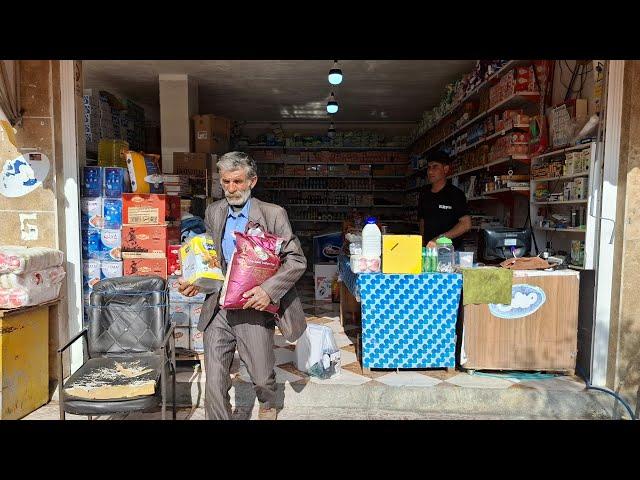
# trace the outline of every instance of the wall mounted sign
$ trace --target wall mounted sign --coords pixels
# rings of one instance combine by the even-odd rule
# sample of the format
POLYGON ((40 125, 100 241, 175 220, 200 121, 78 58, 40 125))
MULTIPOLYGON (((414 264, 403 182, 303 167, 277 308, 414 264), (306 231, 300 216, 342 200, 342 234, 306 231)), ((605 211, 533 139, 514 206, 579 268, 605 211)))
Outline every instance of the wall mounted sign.
POLYGON ((42 183, 49 173, 50 166, 50 162, 47 156, 41 153, 26 153, 14 159, 5 161, 0 176, 0 194, 6 197, 14 198, 24 196, 37 188, 42 183))

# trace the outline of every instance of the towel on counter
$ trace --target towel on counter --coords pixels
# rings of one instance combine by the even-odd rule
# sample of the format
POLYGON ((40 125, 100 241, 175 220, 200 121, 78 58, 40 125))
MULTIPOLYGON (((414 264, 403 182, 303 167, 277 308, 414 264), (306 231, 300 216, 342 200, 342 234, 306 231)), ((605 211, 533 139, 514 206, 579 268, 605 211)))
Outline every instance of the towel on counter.
POLYGON ((513 272, 509 269, 493 267, 482 267, 478 268, 466 268, 462 269, 463 281, 463 305, 474 304, 510 304, 512 299, 512 294, 513 272))

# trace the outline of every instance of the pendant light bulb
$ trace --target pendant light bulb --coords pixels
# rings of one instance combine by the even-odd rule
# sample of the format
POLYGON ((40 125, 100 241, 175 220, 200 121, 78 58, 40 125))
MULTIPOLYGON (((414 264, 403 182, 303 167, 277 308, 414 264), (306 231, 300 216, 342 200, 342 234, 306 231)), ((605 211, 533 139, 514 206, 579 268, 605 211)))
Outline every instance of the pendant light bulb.
POLYGON ((329 73, 328 78, 330 84, 334 85, 338 85, 342 82, 343 78, 343 75, 341 70, 338 66, 337 60, 334 60, 334 64, 329 73))
POLYGON ((337 102, 335 99, 334 93, 332 92, 328 103, 327 104, 326 108, 328 113, 330 114, 334 114, 338 112, 339 107, 337 102))

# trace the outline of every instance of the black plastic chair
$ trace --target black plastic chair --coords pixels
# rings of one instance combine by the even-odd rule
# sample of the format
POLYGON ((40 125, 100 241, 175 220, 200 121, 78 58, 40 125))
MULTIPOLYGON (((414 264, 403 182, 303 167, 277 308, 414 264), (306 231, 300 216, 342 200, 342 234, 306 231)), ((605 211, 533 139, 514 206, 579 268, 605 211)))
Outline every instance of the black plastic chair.
POLYGON ((92 416, 150 410, 162 404, 162 420, 166 418, 166 396, 167 364, 172 374, 173 386, 173 419, 176 420, 176 374, 174 324, 169 322, 168 290, 164 279, 154 276, 131 276, 102 280, 96 284, 90 297, 88 325, 58 350, 60 361, 58 376, 60 415, 61 420, 65 420, 65 413, 88 416, 91 421, 92 416), (81 337, 84 339, 84 364, 63 383, 62 353, 81 337), (127 394, 117 393, 115 387, 121 387, 120 392, 127 390, 127 394))

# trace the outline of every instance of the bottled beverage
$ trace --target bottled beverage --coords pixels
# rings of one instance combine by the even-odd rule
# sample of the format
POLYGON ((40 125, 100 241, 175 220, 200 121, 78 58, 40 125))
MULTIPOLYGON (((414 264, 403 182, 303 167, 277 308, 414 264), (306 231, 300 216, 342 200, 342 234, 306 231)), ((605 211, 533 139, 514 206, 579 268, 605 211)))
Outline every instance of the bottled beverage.
POLYGON ((437 272, 452 273, 454 269, 455 260, 454 255, 454 248, 451 239, 445 237, 441 237, 436 240, 437 248, 437 272))
POLYGON ((428 258, 428 272, 437 272, 437 248, 428 248, 427 254, 428 258))
POLYGON ((428 271, 427 256, 427 249, 426 247, 422 247, 422 268, 421 270, 423 273, 428 271))
POLYGON ((375 257, 381 257, 381 232, 376 223, 376 219, 373 217, 368 217, 362 232, 362 246, 363 256, 370 258, 375 257))

